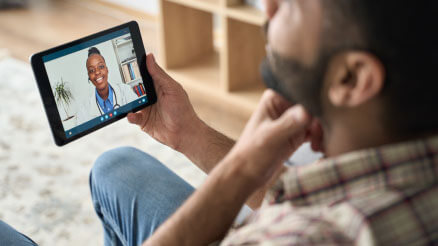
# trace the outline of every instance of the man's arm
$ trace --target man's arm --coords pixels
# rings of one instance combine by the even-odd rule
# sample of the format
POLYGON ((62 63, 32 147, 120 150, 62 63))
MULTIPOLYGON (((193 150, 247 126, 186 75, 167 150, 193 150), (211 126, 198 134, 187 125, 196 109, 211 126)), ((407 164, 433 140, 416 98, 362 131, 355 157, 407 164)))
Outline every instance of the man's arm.
MULTIPOLYGON (((142 130, 160 142, 186 155, 191 161, 205 172, 209 174, 213 169, 224 157, 228 153, 236 142, 205 124, 197 115, 194 110, 187 95, 182 86, 165 73, 156 63, 153 55, 147 55, 147 66, 155 85, 158 99, 157 103, 138 112, 128 114, 128 118, 129 122, 139 125, 142 130)), ((268 185, 257 190, 248 200, 247 204, 254 209, 258 208, 261 204, 268 185)))
POLYGON ((184 154, 194 163, 205 172, 209 173, 234 145, 234 141, 206 125, 196 114, 187 94, 181 85, 164 72, 155 61, 155 57, 151 54, 147 56, 147 68, 154 82, 157 95, 157 103, 138 112, 128 114, 128 121, 132 123, 140 126, 142 130, 160 142, 184 154))
POLYGON ((184 132, 184 138, 179 146, 176 150, 182 153, 206 173, 209 174, 217 164, 231 149, 236 142, 228 137, 212 128, 198 118, 196 118, 189 128, 189 129, 184 132))
POLYGON ((143 245, 207 245, 212 242, 219 240, 224 236, 247 198, 251 193, 253 189, 250 184, 235 167, 237 167, 236 163, 226 161, 214 169, 200 189, 197 190, 183 205, 180 209, 163 224, 157 230, 143 245))
POLYGON ((153 236, 146 241, 143 245, 205 245, 223 238, 241 207, 252 193, 269 182, 273 174, 282 168, 283 161, 304 142, 310 119, 300 106, 286 109, 282 106, 284 101, 275 93, 269 91, 263 96, 261 105, 248 123, 239 141, 227 155, 212 172, 202 187, 195 192, 183 205, 180 209, 163 224, 159 228, 153 236), (276 112, 280 108, 284 109, 276 112))
MULTIPOLYGON (((210 174, 211 172, 226 155, 234 145, 235 141, 231 139, 202 122, 201 123, 191 125, 193 126, 192 130, 187 132, 187 138, 189 141, 176 150, 184 154, 194 163, 206 173, 210 174)), ((276 181, 280 174, 282 173, 283 169, 279 169, 279 171, 272 176, 271 180, 251 194, 245 203, 253 209, 256 209, 260 207, 267 191, 274 181, 276 181)))

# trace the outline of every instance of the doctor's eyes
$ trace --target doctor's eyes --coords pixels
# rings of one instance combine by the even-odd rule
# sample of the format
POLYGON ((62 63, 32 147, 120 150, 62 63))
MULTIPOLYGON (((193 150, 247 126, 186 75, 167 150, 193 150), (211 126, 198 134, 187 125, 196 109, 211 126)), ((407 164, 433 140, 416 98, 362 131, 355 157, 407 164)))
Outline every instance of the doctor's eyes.
POLYGON ((90 73, 94 73, 98 70, 97 69, 101 70, 105 69, 106 66, 104 65, 99 65, 96 70, 96 68, 89 68, 88 71, 89 75, 90 73))

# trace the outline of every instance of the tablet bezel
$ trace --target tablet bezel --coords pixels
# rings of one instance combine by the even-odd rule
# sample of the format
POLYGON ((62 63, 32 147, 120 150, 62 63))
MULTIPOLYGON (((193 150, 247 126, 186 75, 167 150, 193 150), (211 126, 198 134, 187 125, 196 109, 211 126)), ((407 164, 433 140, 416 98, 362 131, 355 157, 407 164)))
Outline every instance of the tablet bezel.
POLYGON ((129 113, 121 113, 111 119, 71 137, 67 138, 57 106, 49 80, 42 57, 62 50, 94 39, 122 29, 129 28, 140 71, 147 95, 148 102, 140 105, 132 110, 131 112, 136 112, 155 103, 157 99, 153 81, 147 69, 146 62, 146 51, 145 51, 138 24, 135 20, 100 32, 85 37, 56 47, 34 54, 30 58, 30 62, 33 69, 39 91, 42 99, 46 114, 56 145, 62 146, 86 135, 99 129, 115 122, 125 117, 129 113))

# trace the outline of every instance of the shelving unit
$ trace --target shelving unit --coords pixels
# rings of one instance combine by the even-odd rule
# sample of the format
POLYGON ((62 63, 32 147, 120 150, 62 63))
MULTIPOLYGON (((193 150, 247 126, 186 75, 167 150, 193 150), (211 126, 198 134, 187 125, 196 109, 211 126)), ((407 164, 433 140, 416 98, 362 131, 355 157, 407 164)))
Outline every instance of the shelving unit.
POLYGON ((117 39, 112 41, 112 44, 115 52, 120 74, 123 79, 124 83, 130 86, 133 91, 139 96, 144 95, 144 87, 143 83, 137 63, 137 59, 135 56, 133 48, 133 43, 131 38, 128 34, 117 39))
POLYGON ((121 67, 122 66, 136 60, 136 58, 133 58, 133 59, 123 62, 120 63, 121 67))
POLYGON ((236 112, 248 118, 254 110, 264 89, 259 72, 259 65, 265 55, 265 43, 261 28, 266 19, 262 11, 247 5, 241 0, 160 0, 160 19, 161 56, 165 69, 186 88, 189 93, 195 93, 212 102, 227 105, 230 111, 236 112), (213 40, 214 24, 214 17, 219 21, 221 35, 217 35, 220 40, 213 40), (215 47, 214 43, 220 43, 220 47, 215 47))
POLYGON ((196 9, 202 10, 214 13, 218 9, 221 0, 168 0, 166 1, 181 5, 196 9))

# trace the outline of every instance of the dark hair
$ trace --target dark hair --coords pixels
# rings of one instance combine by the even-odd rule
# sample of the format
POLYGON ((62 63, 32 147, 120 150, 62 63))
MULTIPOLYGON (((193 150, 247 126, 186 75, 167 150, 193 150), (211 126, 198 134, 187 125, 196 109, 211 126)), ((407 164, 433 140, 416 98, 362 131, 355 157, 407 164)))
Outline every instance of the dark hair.
POLYGON ((385 83, 381 96, 384 102, 385 122, 393 134, 413 134, 435 130, 438 130, 438 114, 435 109, 438 104, 438 84, 435 80, 437 73, 437 50, 438 40, 434 32, 437 26, 438 12, 438 2, 431 0, 419 0, 415 1, 399 0, 337 0, 329 1, 323 0, 324 17, 323 30, 324 44, 330 49, 355 49, 367 51, 378 57, 383 64, 386 72, 385 83))
POLYGON ((95 47, 91 47, 90 49, 89 47, 88 53, 88 57, 89 57, 94 54, 96 54, 101 55, 100 50, 95 47))

